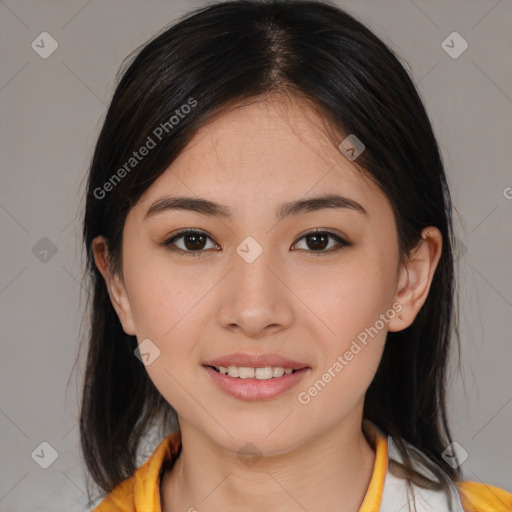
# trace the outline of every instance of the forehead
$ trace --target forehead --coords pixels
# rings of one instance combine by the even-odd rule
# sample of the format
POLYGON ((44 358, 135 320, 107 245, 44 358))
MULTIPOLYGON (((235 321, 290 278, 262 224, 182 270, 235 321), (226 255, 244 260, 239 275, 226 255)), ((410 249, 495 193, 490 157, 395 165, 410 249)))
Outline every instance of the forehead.
POLYGON ((196 196, 233 206, 233 211, 250 215, 254 208, 271 210, 270 205, 278 206, 287 201, 329 193, 338 193, 351 198, 364 205, 368 212, 388 207, 385 196, 354 162, 350 162, 339 150, 326 131, 327 122, 306 103, 298 100, 294 101, 278 96, 234 107, 201 127, 185 149, 143 195, 138 205, 142 216, 153 201, 166 194, 196 196))

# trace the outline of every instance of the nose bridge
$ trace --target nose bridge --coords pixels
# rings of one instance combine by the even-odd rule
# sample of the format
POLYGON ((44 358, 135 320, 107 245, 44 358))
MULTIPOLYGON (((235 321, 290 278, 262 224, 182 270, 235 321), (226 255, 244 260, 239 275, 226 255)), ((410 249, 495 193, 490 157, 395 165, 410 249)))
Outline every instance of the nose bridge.
POLYGON ((258 299, 269 300, 271 295, 278 292, 275 285, 276 276, 273 267, 279 267, 279 263, 277 262, 272 248, 268 247, 264 247, 254 238, 249 236, 237 246, 234 267, 235 288, 243 294, 244 292, 251 296, 250 299, 258 301, 258 299))
POLYGON ((244 331, 247 336, 257 336, 270 326, 274 328, 286 326, 292 319, 292 307, 290 303, 289 290, 278 277, 281 264, 275 258, 274 251, 270 248, 265 248, 252 237, 248 237, 237 246, 236 251, 233 255, 233 267, 230 273, 230 282, 229 291, 223 296, 219 313, 221 322, 224 327, 232 328, 236 326, 244 331))

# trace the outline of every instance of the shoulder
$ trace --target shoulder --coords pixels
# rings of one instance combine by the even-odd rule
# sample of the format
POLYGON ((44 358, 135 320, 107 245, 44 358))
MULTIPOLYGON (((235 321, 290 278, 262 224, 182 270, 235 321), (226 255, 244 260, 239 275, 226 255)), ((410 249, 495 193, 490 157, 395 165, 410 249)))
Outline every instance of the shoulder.
POLYGON ((168 463, 172 464, 179 454, 181 446, 181 437, 179 432, 175 432, 164 438, 146 462, 136 470, 134 474, 117 485, 112 491, 92 512, 136 512, 144 510, 160 510, 160 477, 163 466, 168 463))
MULTIPOLYGON (((487 484, 467 481, 452 481, 441 468, 415 447, 404 441, 412 455, 413 451, 421 457, 413 461, 413 465, 417 471, 423 474, 433 481, 438 480, 431 470, 435 465, 445 484, 445 491, 427 489, 412 484, 412 493, 410 497, 404 480, 388 472, 386 476, 386 483, 383 494, 382 511, 394 508, 386 505, 401 503, 410 503, 409 509, 418 512, 455 510, 457 512, 512 512, 512 494, 502 489, 487 484)), ((402 458, 392 438, 388 435, 388 449, 390 458, 402 462, 402 458)))
POLYGON ((119 484, 92 512, 131 512, 135 511, 134 498, 134 488, 135 476, 132 476, 119 484))
POLYGON ((465 512, 512 512, 512 494, 500 488, 482 483, 467 481, 456 482, 456 486, 460 496, 463 507, 465 512))

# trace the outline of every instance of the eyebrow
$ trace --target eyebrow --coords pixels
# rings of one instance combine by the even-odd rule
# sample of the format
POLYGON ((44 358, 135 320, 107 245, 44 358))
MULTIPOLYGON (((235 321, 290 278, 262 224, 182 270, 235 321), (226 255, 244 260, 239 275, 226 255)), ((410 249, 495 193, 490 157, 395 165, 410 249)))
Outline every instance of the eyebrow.
MULTIPOLYGON (((203 198, 180 196, 182 197, 164 197, 154 202, 149 208, 144 216, 144 220, 164 212, 176 210, 192 211, 204 215, 230 219, 232 218, 232 213, 229 207, 203 198)), ((327 194, 316 197, 303 199, 285 203, 278 208, 276 212, 276 216, 279 221, 288 216, 297 215, 329 208, 338 209, 345 209, 355 211, 367 216, 367 212, 361 204, 354 200, 337 194, 327 194)))

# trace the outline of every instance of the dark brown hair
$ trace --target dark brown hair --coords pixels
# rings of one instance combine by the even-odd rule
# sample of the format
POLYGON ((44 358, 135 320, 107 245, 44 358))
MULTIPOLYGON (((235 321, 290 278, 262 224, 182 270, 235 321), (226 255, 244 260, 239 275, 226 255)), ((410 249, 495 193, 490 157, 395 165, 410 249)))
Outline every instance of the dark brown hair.
POLYGON ((134 355, 137 339, 125 333, 110 301, 105 282, 94 263, 92 240, 99 235, 106 237, 112 269, 122 275, 121 237, 127 213, 186 146, 200 127, 230 106, 276 92, 307 101, 324 119, 338 137, 355 134, 367 146, 356 162, 375 181, 393 205, 401 254, 404 260, 419 241, 422 228, 435 225, 443 235, 443 249, 427 300, 409 329, 389 333, 381 364, 366 394, 364 416, 394 437, 403 456, 406 475, 418 482, 419 477, 413 470, 402 438, 425 453, 455 481, 461 473, 446 463, 441 454, 451 441, 445 398, 448 356, 452 338, 458 339, 453 254, 452 207, 441 156, 425 109, 411 78, 392 51, 366 27, 333 4, 317 1, 285 1, 237 0, 212 4, 189 13, 139 49, 121 74, 96 145, 88 177, 83 235, 87 259, 87 286, 92 289, 86 366, 80 420, 81 448, 89 471, 97 485, 107 493, 135 471, 137 451, 152 422, 161 420, 164 432, 175 413, 154 386, 141 362, 134 355), (127 169, 126 162, 164 125, 158 144, 142 159, 127 169), (168 120, 185 104, 195 105, 175 123, 168 120))

